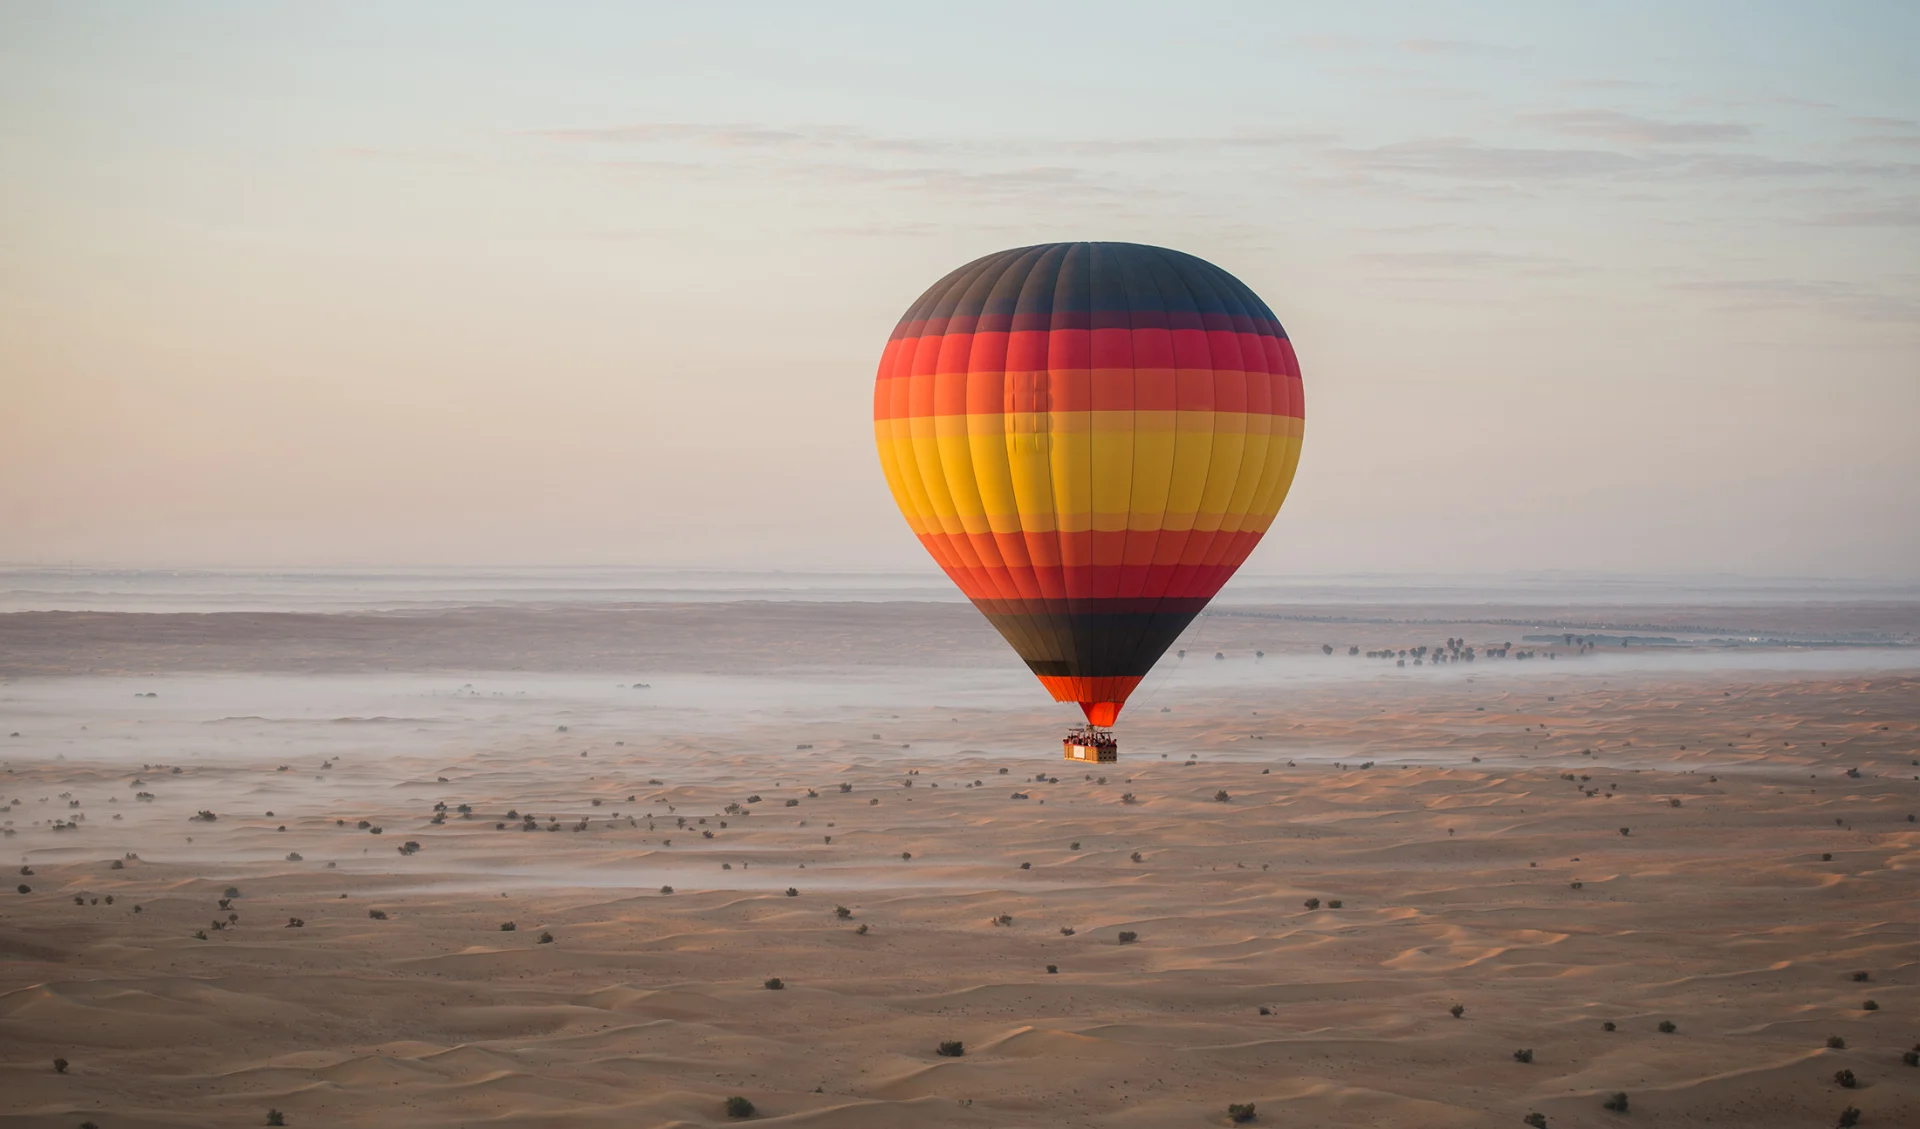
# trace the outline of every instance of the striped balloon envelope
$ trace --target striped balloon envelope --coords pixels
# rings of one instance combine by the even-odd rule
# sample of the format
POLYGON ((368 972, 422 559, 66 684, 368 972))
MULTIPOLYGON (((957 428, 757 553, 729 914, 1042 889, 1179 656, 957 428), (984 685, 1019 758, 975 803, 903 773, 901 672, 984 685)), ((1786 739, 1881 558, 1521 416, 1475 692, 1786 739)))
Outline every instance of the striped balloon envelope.
POLYGON ((929 553, 1023 658, 1056 700, 1078 702, 1092 725, 1112 726, 1130 692, 1251 552, 1276 516, 1298 465, 1304 416, 1300 369, 1289 339, 1270 309, 1243 283, 1205 260, 1176 251, 1128 243, 1040 244, 985 256, 954 271, 928 289, 898 323, 881 358, 875 388, 875 431, 880 461, 898 507, 929 553))

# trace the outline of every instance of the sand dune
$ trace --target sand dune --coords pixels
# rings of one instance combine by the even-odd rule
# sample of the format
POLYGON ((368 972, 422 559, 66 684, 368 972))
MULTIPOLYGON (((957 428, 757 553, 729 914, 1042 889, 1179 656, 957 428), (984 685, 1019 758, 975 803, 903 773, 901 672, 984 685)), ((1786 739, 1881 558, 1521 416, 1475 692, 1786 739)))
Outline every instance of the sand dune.
MULTIPOLYGON (((1123 761, 1096 771, 1060 761, 1054 739, 1064 722, 964 607, 759 605, 492 610, 412 616, 0 616, 0 792, 19 893, 0 894, 0 1125, 116 1127, 262 1124, 274 1108, 293 1126, 714 1125, 737 1094, 770 1123, 823 1126, 1224 1125, 1227 1103, 1255 1101, 1263 1125, 1488 1126, 1542 1112, 1553 1126, 1827 1126, 1851 1103, 1869 1127, 1920 1124, 1920 1069, 1901 1064, 1920 1023, 1920 661, 1911 650, 1679 650, 1405 669, 1319 647, 1518 637, 1520 628, 1416 608, 1378 624, 1220 616, 1191 659, 1155 676, 1121 726, 1123 761), (1600 1108, 1616 1090, 1631 1096, 1626 1117, 1600 1108)), ((1682 625, 1766 625, 1764 609, 1648 609, 1682 625)), ((1790 608, 1779 629, 1821 630, 1817 614, 1790 608)), ((1883 609, 1878 622, 1909 630, 1912 609, 1883 609)))

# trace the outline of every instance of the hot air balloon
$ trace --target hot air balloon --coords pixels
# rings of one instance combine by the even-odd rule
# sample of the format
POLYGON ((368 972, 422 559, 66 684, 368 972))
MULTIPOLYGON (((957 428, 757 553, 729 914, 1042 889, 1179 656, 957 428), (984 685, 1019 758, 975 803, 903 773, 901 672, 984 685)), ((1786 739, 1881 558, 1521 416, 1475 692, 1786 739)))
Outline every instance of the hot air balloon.
POLYGON ((877 452, 894 499, 926 550, 1026 662, 1055 700, 1079 703, 1088 723, 1066 738, 1068 759, 1113 761, 1117 747, 1109 730, 1131 692, 1252 551, 1282 505, 1298 463, 1303 423, 1302 375, 1291 344, 1274 314, 1249 288, 1221 268, 1182 252, 1131 243, 1082 242, 1035 245, 987 255, 955 270, 929 288, 898 322, 879 363, 874 403, 877 452))

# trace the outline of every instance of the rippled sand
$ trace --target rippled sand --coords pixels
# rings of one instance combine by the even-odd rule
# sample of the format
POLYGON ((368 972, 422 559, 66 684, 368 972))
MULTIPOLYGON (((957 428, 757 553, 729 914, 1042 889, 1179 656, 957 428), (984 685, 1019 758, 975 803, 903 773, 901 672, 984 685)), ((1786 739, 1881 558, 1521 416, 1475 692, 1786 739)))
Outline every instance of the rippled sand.
POLYGON ((0 616, 0 804, 14 801, 4 845, 30 894, 0 894, 0 1124, 73 1127, 262 1125, 273 1108, 292 1126, 712 1125, 735 1094, 785 1125, 1224 1125, 1229 1102, 1256 1102, 1259 1125, 1512 1126, 1536 1110, 1553 1126, 1828 1126, 1851 1103, 1867 1127, 1920 1124, 1920 1069, 1901 1064, 1920 1026, 1920 663, 1911 651, 1667 651, 1399 669, 1343 650, 1519 635, 1509 624, 1337 624, 1214 619, 1188 640, 1193 656, 1152 679, 1121 726, 1122 758, 1104 777, 1059 759, 1065 721, 965 607, 768 605, 591 611, 523 609, 435 616, 0 616))

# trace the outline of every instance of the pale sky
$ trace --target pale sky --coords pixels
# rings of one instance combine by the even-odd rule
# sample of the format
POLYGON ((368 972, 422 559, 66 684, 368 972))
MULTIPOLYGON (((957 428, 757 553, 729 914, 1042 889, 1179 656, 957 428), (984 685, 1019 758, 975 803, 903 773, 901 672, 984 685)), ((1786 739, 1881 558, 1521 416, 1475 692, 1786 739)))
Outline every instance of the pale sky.
POLYGON ((889 498, 871 442, 871 382, 886 335, 915 296, 958 264, 1004 247, 1075 238, 1155 242, 1206 257, 1252 285, 1289 329, 1306 372, 1306 447, 1291 496, 1247 573, 1589 570, 1920 578, 1920 4, 1891 3, 1401 4, 958 4, 229 4, 15 2, 0 5, 0 562, 129 565, 541 564, 897 568, 927 564, 889 498))

